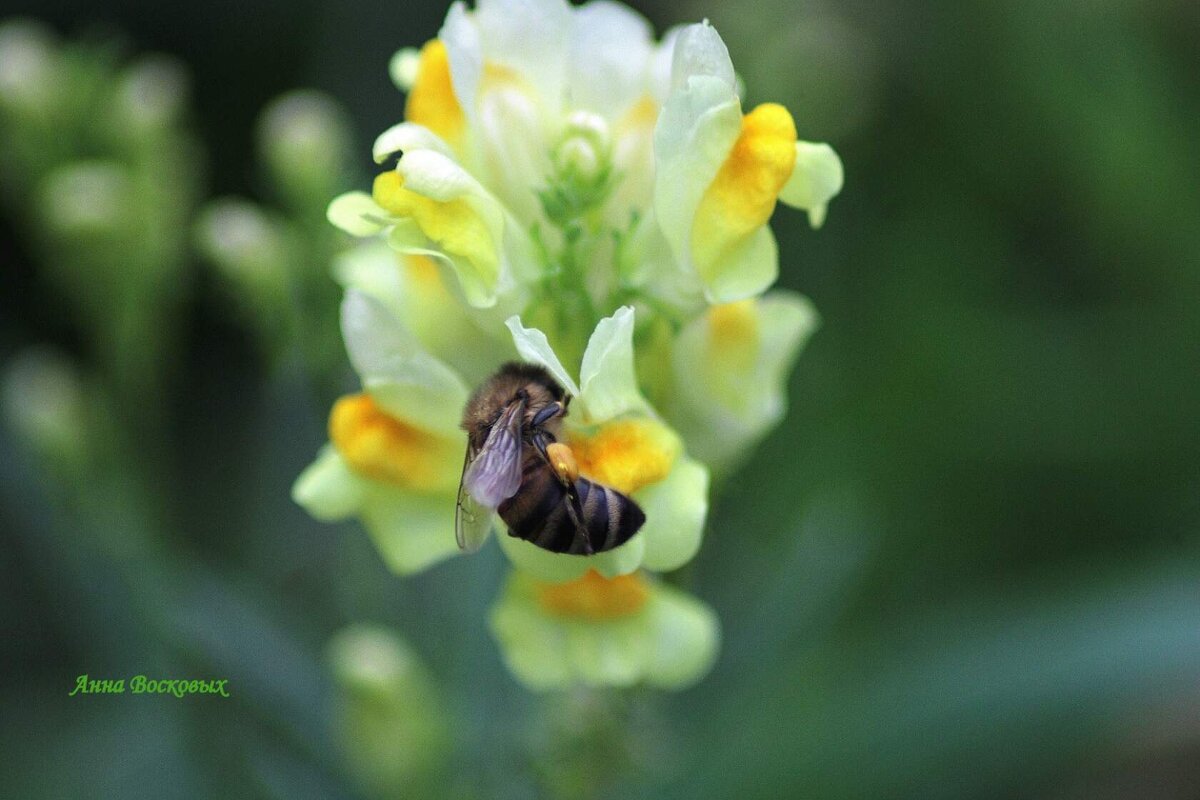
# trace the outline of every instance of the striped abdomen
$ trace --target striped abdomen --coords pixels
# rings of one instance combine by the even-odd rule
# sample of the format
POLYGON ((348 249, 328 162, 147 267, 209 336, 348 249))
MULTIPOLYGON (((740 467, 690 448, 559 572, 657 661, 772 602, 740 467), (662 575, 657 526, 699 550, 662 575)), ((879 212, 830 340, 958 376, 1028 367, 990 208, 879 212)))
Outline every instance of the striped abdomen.
POLYGON ((541 459, 529 459, 526 463, 520 488, 514 496, 500 505, 498 512, 508 527, 509 533, 550 551, 560 553, 585 554, 593 553, 603 552, 625 543, 640 529, 646 517, 636 502, 616 490, 581 477, 577 479, 570 491, 541 459), (580 526, 575 525, 573 517, 579 518, 580 526))

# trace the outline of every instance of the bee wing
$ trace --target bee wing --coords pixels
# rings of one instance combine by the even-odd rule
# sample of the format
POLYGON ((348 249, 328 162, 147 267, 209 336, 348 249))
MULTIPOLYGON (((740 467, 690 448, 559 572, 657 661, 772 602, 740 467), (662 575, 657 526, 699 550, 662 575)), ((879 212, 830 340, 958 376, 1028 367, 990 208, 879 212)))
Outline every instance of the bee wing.
POLYGON ((465 488, 465 475, 476 454, 469 446, 464 462, 464 479, 460 484, 455 519, 455 530, 457 543, 460 549, 467 552, 475 552, 482 546, 491 530, 493 511, 479 505, 465 488))
POLYGON ((521 426, 524 410, 524 401, 508 405, 492 428, 482 447, 476 453, 469 446, 460 487, 456 517, 456 538, 461 549, 476 550, 481 546, 490 530, 493 512, 501 503, 514 495, 520 487, 522 475, 522 435, 521 426))

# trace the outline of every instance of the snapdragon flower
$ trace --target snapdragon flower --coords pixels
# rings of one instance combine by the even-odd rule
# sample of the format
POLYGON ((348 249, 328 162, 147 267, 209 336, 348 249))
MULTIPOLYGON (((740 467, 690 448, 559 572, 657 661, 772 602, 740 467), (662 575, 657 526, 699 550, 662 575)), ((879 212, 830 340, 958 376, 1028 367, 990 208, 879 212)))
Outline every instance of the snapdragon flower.
POLYGON ((580 684, 587 686, 627 686, 642 684, 665 689, 683 689, 706 674, 716 656, 720 630, 714 613, 704 604, 681 591, 639 572, 608 579, 592 571, 569 583, 545 583, 516 571, 511 575, 489 619, 494 635, 501 644, 507 666, 523 683, 536 690, 561 689, 580 684))
POLYGON ((794 291, 774 290, 761 297, 713 306, 681 328, 671 347, 670 367, 675 389, 663 414, 682 432, 695 456, 718 472, 728 471, 759 439, 781 421, 786 410, 785 382, 797 355, 820 322, 812 303, 794 291))
POLYGON ((729 52, 708 22, 674 29, 657 43, 646 20, 615 2, 592 2, 575 8, 560 0, 480 0, 476 10, 455 2, 437 38, 392 58, 390 75, 407 94, 404 120, 377 137, 372 153, 383 168, 369 192, 350 192, 332 200, 327 217, 345 232, 371 240, 339 263, 334 272, 347 291, 342 320, 346 344, 364 392, 338 401, 330 420, 331 443, 297 481, 294 497, 319 518, 361 517, 394 570, 408 574, 454 553, 454 508, 467 437, 455 427, 471 388, 513 357, 542 366, 573 398, 559 437, 572 451, 582 476, 627 494, 646 512, 642 530, 618 548, 590 556, 554 553, 506 533, 499 518, 492 519, 502 549, 515 569, 492 613, 492 628, 513 674, 533 689, 642 683, 675 689, 701 678, 715 656, 718 634, 711 610, 651 574, 675 570, 693 559, 703 538, 712 470, 728 470, 784 415, 786 374, 818 320, 810 302, 792 292, 768 291, 778 275, 778 251, 768 223, 778 201, 806 211, 813 228, 820 227, 842 183, 842 165, 829 145, 799 141, 790 112, 773 102, 744 111, 729 52))
POLYGON ((427 352, 408 328, 377 300, 351 289, 342 305, 342 326, 352 362, 362 379, 363 392, 341 397, 331 411, 329 421, 330 442, 296 481, 292 497, 315 517, 329 522, 356 516, 367 529, 388 566, 402 575, 419 571, 457 552, 454 534, 453 512, 466 444, 465 434, 458 428, 458 413, 467 398, 468 388, 452 370, 427 352))

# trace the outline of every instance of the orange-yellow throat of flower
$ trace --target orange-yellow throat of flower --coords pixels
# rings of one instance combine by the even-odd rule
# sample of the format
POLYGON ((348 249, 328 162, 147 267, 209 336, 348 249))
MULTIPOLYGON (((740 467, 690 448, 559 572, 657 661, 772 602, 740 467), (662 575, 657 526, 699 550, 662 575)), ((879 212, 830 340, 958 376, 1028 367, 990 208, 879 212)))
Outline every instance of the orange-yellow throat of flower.
POLYGON ((709 307, 707 314, 708 338, 704 361, 697 379, 702 380, 714 400, 729 408, 747 410, 757 403, 758 399, 747 394, 745 387, 759 365, 761 358, 761 337, 758 301, 753 298, 709 307))
POLYGON ((538 600, 543 609, 554 616, 584 621, 603 621, 617 619, 635 614, 643 608, 650 595, 651 589, 647 580, 638 573, 609 578, 605 578, 594 570, 590 570, 579 579, 565 583, 558 584, 535 582, 538 600))
POLYGON ((451 490, 458 481, 463 445, 455 440, 418 429, 385 413, 368 394, 342 396, 333 406, 329 420, 330 441, 354 471, 368 478, 421 492, 451 490))
POLYGON ((568 435, 568 442, 577 463, 579 474, 629 495, 648 485, 661 481, 668 475, 682 449, 682 444, 677 435, 667 427, 653 419, 628 419, 606 423, 592 434, 574 433, 568 435))
POLYGON ((794 170, 796 158, 796 131, 791 114, 781 105, 768 103, 759 106, 743 117, 740 135, 713 182, 707 189, 697 210, 692 229, 692 248, 702 273, 721 261, 723 255, 768 221, 775 207, 778 196, 794 170))
POLYGON ((445 46, 438 38, 429 42, 421 49, 416 80, 410 91, 406 102, 405 115, 407 120, 424 126, 438 135, 453 146, 459 144, 465 124, 465 117, 453 89, 448 54, 445 46))

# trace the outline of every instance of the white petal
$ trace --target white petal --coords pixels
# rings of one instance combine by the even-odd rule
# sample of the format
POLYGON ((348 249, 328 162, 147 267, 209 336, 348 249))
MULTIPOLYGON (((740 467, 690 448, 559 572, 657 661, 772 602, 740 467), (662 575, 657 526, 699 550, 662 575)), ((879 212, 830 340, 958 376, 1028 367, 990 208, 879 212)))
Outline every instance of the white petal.
POLYGON ((720 637, 719 622, 713 610, 697 599, 665 584, 660 584, 644 612, 649 618, 646 623, 650 630, 646 640, 651 649, 647 659, 645 680, 648 684, 669 689, 680 689, 696 682, 706 675, 716 660, 720 637))
POLYGON ((554 553, 541 548, 529 542, 510 535, 505 531, 499 531, 497 537, 500 546, 514 566, 523 572, 539 579, 552 582, 562 582, 576 579, 592 569, 609 578, 634 572, 641 565, 646 545, 644 537, 637 535, 621 546, 597 555, 589 556, 554 553))
POLYGON ((694 76, 707 76, 721 80, 736 96, 736 75, 727 48, 715 29, 706 21, 702 23, 687 26, 680 31, 673 50, 671 83, 673 91, 683 90, 694 76))
POLYGON ((549 146, 546 140, 546 123, 537 97, 524 85, 513 81, 499 80, 488 83, 478 102, 477 131, 485 179, 508 208, 524 219, 535 218, 540 212, 540 202, 533 188, 545 185, 550 168, 549 146))
POLYGON ((404 179, 404 188, 439 202, 446 202, 457 199, 465 195, 486 195, 486 191, 475 178, 448 155, 434 150, 414 150, 405 154, 398 163, 396 169, 404 179))
POLYGON ((450 282, 450 288, 457 293, 466 304, 476 309, 492 309, 497 303, 498 298, 495 290, 477 277, 476 272, 468 261, 462 258, 443 252, 421 232, 420 228, 410 219, 401 219, 389 232, 387 240, 390 247, 400 253, 411 255, 427 256, 448 267, 457 280, 450 282))
POLYGON ((613 117, 637 101, 648 89, 647 72, 651 51, 652 28, 646 19, 626 6, 609 0, 595 0, 576 9, 574 14, 568 89, 572 108, 583 108, 613 117))
POLYGON ((506 212, 499 201, 469 172, 451 158, 433 150, 417 150, 407 154, 398 161, 396 169, 404 179, 404 188, 439 202, 447 202, 460 199, 465 200, 484 222, 495 244, 502 245, 505 239, 506 212))
POLYGON ((374 487, 364 502, 360 517, 389 569, 398 574, 407 575, 420 571, 459 552, 454 533, 454 497, 449 495, 425 495, 397 490, 393 487, 374 487))
POLYGON ((579 396, 581 392, 579 388, 557 357, 543 332, 535 328, 525 328, 517 315, 506 320, 505 324, 512 333, 514 344, 521 358, 528 362, 539 364, 547 369, 556 380, 573 396, 579 396))
POLYGON ((510 671, 529 688, 540 691, 569 687, 573 680, 571 665, 564 656, 567 634, 565 626, 547 617, 538 606, 527 579, 517 573, 511 573, 490 615, 489 622, 493 634, 500 645, 501 653, 510 671))
POLYGON ((292 488, 292 499, 315 518, 322 521, 333 521, 346 518, 356 513, 363 501, 365 489, 364 481, 355 474, 332 446, 326 445, 315 460, 297 478, 292 488))
POLYGON ((567 632, 567 650, 566 657, 579 681, 585 685, 597 687, 603 686, 626 687, 634 685, 644 676, 647 633, 642 617, 638 616, 609 622, 602 626, 583 624, 564 625, 567 632))
POLYGON ((789 373, 800 351, 819 326, 820 316, 808 298, 793 292, 778 290, 764 296, 759 302, 761 340, 759 360, 753 377, 755 390, 746 392, 754 401, 748 405, 749 419, 759 419, 756 427, 763 432, 778 423, 786 413, 786 389, 789 373))
POLYGON ((378 233, 391 222, 388 212, 376 203, 369 194, 356 191, 343 194, 334 199, 328 207, 326 214, 328 221, 349 234, 361 237, 370 236, 378 233))
MULTIPOLYGON (((453 267, 466 300, 471 306, 483 308, 497 304, 497 295, 509 291, 522 276, 513 274, 517 264, 511 254, 527 252, 529 238, 518 229, 505 230, 512 221, 498 200, 481 185, 472 175, 451 159, 433 150, 417 150, 408 153, 400 159, 396 169, 404 179, 404 188, 439 202, 463 201, 482 222, 488 233, 487 246, 500 250, 494 255, 499 262, 499 274, 494 285, 483 278, 478 267, 461 253, 445 253, 410 219, 398 219, 389 234, 389 243, 400 252, 434 256, 453 267)), ((526 259, 519 264, 527 269, 526 259)))
POLYGON ((779 195, 780 200, 791 206, 808 211, 810 223, 813 228, 819 228, 823 223, 828 202, 842 190, 844 176, 843 165, 836 153, 828 144, 797 141, 796 146, 797 158, 793 172, 779 195))
POLYGON ((381 164, 396 153, 406 153, 419 150, 431 150, 453 159, 453 151, 441 138, 424 126, 409 122, 402 122, 388 129, 377 138, 373 146, 373 157, 376 162, 381 164))
POLYGON ((736 247, 728 250, 713 268, 714 276, 705 291, 706 298, 713 304, 727 303, 759 295, 771 286, 778 277, 778 248, 773 232, 765 225, 759 228, 736 247), (719 266, 729 262, 736 264, 736 268, 719 266))
POLYGON ((818 325, 818 315, 807 297, 776 289, 759 300, 756 307, 756 334, 745 346, 745 352, 727 356, 721 364, 713 364, 710 355, 712 329, 706 317, 701 317, 686 325, 677 338, 672 355, 672 369, 678 390, 667 418, 685 440, 688 452, 718 472, 727 469, 782 418, 786 410, 786 387, 788 374, 800 350, 818 325))
POLYGON ((362 378, 364 386, 386 412, 417 427, 434 432, 455 433, 469 390, 455 372, 424 350, 416 338, 378 301, 360 292, 350 290, 342 304, 342 331, 352 363, 362 378))
POLYGON ((652 97, 661 104, 665 101, 670 92, 672 69, 675 46, 679 36, 686 26, 674 26, 666 31, 653 53, 649 64, 648 89, 652 97))
POLYGON ((656 169, 655 174, 654 209, 662 231, 678 262, 690 264, 690 236, 696 212, 707 188, 712 183, 741 132, 742 118, 740 103, 731 86, 716 77, 697 76, 689 79, 684 88, 672 92, 659 117, 654 136, 656 169))
POLYGON ((588 423, 600 423, 633 410, 650 412, 638 388, 635 373, 633 348, 634 312, 630 306, 622 306, 611 316, 600 320, 591 336, 581 364, 581 382, 579 400, 583 405, 584 417, 588 423))
POLYGON ((727 49, 714 29, 707 22, 682 29, 676 37, 672 62, 671 89, 657 123, 654 138, 656 166, 654 206, 664 235, 680 264, 690 264, 690 237, 696 211, 706 190, 716 176, 741 132, 742 114, 736 87, 736 79, 727 49))
POLYGON ((638 224, 622 251, 622 257, 618 265, 622 282, 662 305, 679 310, 681 318, 690 319, 703 311, 707 304, 704 298, 704 286, 694 270, 686 269, 676 259, 658 223, 656 215, 652 207, 638 224))
POLYGON ((345 289, 355 289, 374 298, 406 326, 430 353, 443 361, 462 377, 468 386, 477 384, 493 372, 497 363, 512 357, 511 338, 503 327, 503 320, 513 313, 513 309, 502 312, 498 305, 487 312, 498 312, 496 318, 484 317, 486 323, 477 324, 465 301, 452 296, 459 288, 451 267, 444 268, 439 264, 440 275, 436 285, 416 275, 407 258, 396 251, 431 257, 435 262, 448 262, 442 255, 433 255, 422 237, 420 246, 397 247, 381 239, 368 240, 336 257, 333 266, 334 279, 345 289))
POLYGON ((354 289, 369 295, 383 305, 397 318, 404 318, 404 273, 399 264, 401 257, 382 238, 367 241, 336 256, 332 271, 335 280, 346 290, 354 289))
POLYGON ((572 20, 570 6, 563 0, 480 0, 476 16, 481 31, 485 63, 495 63, 512 68, 534 87, 549 117, 556 117, 561 113, 565 87, 572 20))
POLYGON ((478 24, 460 0, 451 6, 438 36, 446 47, 450 68, 452 85, 458 102, 468 119, 474 119, 479 84, 482 78, 484 57, 478 24))
POLYGON ((640 534, 646 540, 646 549, 642 567, 661 572, 677 569, 690 561, 700 549, 708 508, 709 472, 702 464, 682 456, 664 480, 646 487, 637 493, 635 498, 646 514, 646 522, 640 534))

